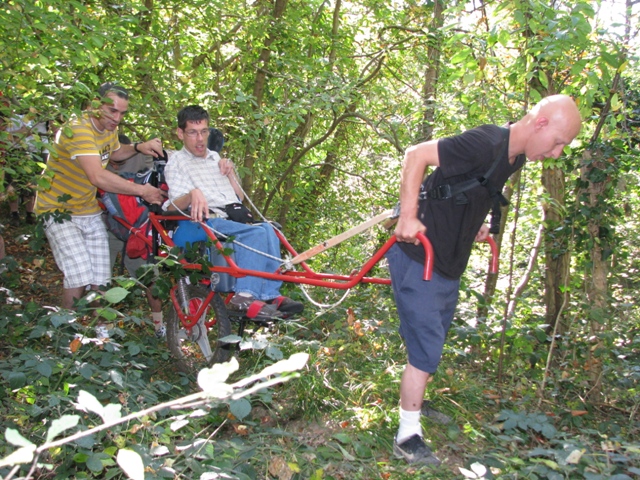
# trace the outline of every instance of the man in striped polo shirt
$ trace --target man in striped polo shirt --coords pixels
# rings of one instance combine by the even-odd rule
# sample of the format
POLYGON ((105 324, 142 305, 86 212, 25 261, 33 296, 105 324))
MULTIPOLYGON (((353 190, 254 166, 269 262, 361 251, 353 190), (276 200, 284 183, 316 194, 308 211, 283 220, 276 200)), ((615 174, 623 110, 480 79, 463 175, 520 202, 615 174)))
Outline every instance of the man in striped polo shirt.
POLYGON ((109 160, 123 161, 138 153, 157 156, 162 155, 162 144, 159 138, 132 145, 121 145, 118 140, 117 128, 127 111, 129 97, 128 90, 107 81, 98 91, 99 108, 90 107, 79 117, 73 117, 57 134, 44 175, 51 178, 49 189, 38 192, 36 202, 36 214, 63 212, 70 214, 70 219, 64 220, 47 215, 44 220, 45 232, 51 247, 56 263, 64 275, 62 307, 70 309, 74 307, 74 300, 81 298, 87 288, 96 289, 108 282, 111 276, 108 237, 96 196, 98 187, 104 191, 138 196, 153 204, 162 204, 165 196, 163 191, 148 184, 140 185, 128 181, 105 169, 109 160))

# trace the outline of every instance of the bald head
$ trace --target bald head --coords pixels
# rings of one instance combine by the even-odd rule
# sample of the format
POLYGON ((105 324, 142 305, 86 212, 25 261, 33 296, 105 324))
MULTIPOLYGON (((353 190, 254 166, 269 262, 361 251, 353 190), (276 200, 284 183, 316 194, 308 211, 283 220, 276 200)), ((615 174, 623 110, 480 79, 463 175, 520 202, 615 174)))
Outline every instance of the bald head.
POLYGON ((512 138, 510 142, 509 152, 511 157, 524 153, 529 160, 543 160, 547 158, 558 158, 566 145, 570 144, 580 131, 582 121, 577 107, 572 98, 566 95, 555 95, 544 98, 536 105, 518 122, 512 126, 512 138))

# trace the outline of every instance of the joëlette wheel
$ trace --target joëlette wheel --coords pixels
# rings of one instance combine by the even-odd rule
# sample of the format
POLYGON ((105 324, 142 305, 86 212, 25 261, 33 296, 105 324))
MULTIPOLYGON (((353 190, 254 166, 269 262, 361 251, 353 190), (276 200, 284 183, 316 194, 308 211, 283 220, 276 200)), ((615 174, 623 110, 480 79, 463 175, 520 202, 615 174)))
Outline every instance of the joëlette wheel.
MULTIPOLYGON (((220 343, 219 339, 231 334, 231 325, 224 302, 219 294, 215 294, 196 324, 188 331, 183 325, 172 303, 167 316, 167 342, 170 350, 177 362, 178 368, 184 373, 197 375, 200 370, 213 364, 227 361, 231 354, 233 345, 220 343)), ((191 314, 195 313, 207 298, 209 291, 206 287, 199 285, 188 285, 186 291, 191 314)))

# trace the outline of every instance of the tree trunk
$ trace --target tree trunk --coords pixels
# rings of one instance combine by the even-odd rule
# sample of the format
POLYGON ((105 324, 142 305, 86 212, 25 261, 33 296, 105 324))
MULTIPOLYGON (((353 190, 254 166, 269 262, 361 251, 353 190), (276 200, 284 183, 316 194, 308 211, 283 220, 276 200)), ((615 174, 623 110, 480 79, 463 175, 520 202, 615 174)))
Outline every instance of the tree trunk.
MULTIPOLYGON (((602 361, 593 353, 604 348, 601 335, 611 312, 608 303, 608 279, 609 266, 603 251, 603 245, 601 241, 601 231, 600 216, 593 215, 588 219, 587 228, 591 247, 589 253, 591 271, 589 275, 585 275, 585 288, 590 307, 589 315, 590 321, 590 338, 594 344, 589 350, 589 357, 585 367, 589 372, 591 388, 588 395, 595 396, 601 393, 602 361)), ((597 211, 599 206, 602 202, 602 194, 609 186, 611 179, 607 177, 602 182, 594 182, 589 179, 589 172, 594 168, 605 170, 603 155, 600 150, 585 150, 581 167, 581 178, 586 186, 582 191, 581 197, 588 199, 587 204, 591 209, 597 211)))
POLYGON ((547 332, 553 331, 556 321, 560 321, 556 332, 561 335, 566 332, 567 326, 563 319, 561 312, 568 281, 568 271, 570 259, 570 252, 568 248, 568 236, 563 226, 565 219, 565 176, 563 170, 556 168, 544 168, 542 174, 542 183, 551 199, 543 205, 545 232, 544 242, 545 248, 545 290, 544 295, 546 311, 545 316, 545 322, 548 326, 547 332))
MULTIPOLYGON (((266 85, 268 65, 270 61, 271 53, 270 47, 277 37, 278 32, 277 28, 277 24, 284 14, 285 9, 287 5, 287 0, 275 0, 275 4, 272 13, 273 21, 264 42, 257 64, 253 90, 253 96, 255 100, 254 112, 259 112, 262 106, 264 92, 266 85)), ((244 164, 247 173, 242 180, 242 187, 247 192, 251 191, 254 179, 253 173, 255 161, 255 156, 253 153, 256 147, 251 141, 245 145, 244 164)))
POLYGON ((429 42, 427 54, 429 61, 425 74, 425 80, 422 95, 423 97, 424 111, 422 127, 422 137, 419 142, 429 141, 432 138, 436 107, 436 100, 440 60, 441 44, 440 37, 438 33, 443 24, 443 4, 442 0, 435 0, 433 3, 433 19, 430 31, 437 34, 438 42, 429 42))

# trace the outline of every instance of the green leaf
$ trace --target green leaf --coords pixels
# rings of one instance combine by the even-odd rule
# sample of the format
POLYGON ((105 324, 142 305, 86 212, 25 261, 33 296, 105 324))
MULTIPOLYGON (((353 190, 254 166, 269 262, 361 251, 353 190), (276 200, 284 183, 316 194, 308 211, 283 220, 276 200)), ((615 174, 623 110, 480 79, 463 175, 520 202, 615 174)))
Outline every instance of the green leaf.
POLYGON ((124 388, 124 381, 122 376, 118 371, 114 370, 109 370, 109 374, 113 382, 117 385, 122 388, 124 388))
POLYGON ((265 353, 270 359, 275 360, 281 360, 284 356, 281 350, 273 345, 269 345, 266 350, 265 353))
POLYGON ((55 437, 64 431, 70 429, 74 427, 78 424, 80 417, 77 415, 65 415, 60 418, 52 421, 50 426, 47 432, 46 441, 47 443, 52 441, 55 437))
POLYGON ((104 297, 108 302, 113 304, 121 302, 129 293, 129 291, 121 287, 115 287, 108 290, 104 293, 104 297))
POLYGON ((345 460, 350 461, 355 461, 356 459, 348 452, 340 444, 335 444, 340 451, 344 457, 345 460))
POLYGON ((31 339, 40 338, 46 334, 46 328, 42 325, 36 325, 38 326, 34 327, 30 334, 28 338, 31 339))
POLYGON ((131 480, 144 480, 144 465, 141 456, 132 450, 126 449, 121 449, 118 451, 117 460, 118 464, 131 480))
POLYGON ((455 65, 456 64, 463 63, 468 57, 470 53, 470 49, 468 48, 464 48, 456 53, 452 58, 451 56, 450 62, 455 65))
POLYGON ((539 70, 538 73, 538 78, 542 86, 546 89, 548 89, 549 85, 548 79, 545 71, 543 70, 539 70))
POLYGON ((616 56, 609 53, 603 50, 600 53, 600 54, 607 64, 616 69, 620 66, 621 62, 620 61, 616 56))
POLYGON ((57 328, 58 327, 62 325, 67 324, 74 320, 74 316, 69 314, 55 314, 50 317, 50 320, 53 326, 57 328))
POLYGON ((333 435, 333 438, 337 439, 340 443, 344 444, 348 444, 352 443, 352 440, 350 436, 345 433, 337 433, 333 435))
POLYGON ((134 343, 130 343, 128 346, 128 351, 131 356, 134 356, 140 353, 141 349, 139 345, 134 343))
POLYGON ((219 342, 224 343, 230 344, 234 343, 238 343, 243 340, 241 336, 231 334, 226 336, 219 339, 219 342))
POLYGON ((86 465, 88 469, 95 473, 101 473, 104 468, 103 464, 101 460, 104 454, 100 453, 92 455, 86 460, 86 465))
POLYGON ((85 453, 76 453, 73 458, 74 462, 79 463, 85 463, 89 457, 89 455, 85 453))
POLYGON ((9 384, 11 389, 17 389, 21 388, 26 385, 27 379, 25 374, 21 372, 11 372, 9 375, 9 384))
POLYGON ((232 400, 229 404, 230 408, 230 412, 238 419, 241 420, 248 416, 252 409, 251 403, 245 398, 241 398, 236 400, 232 400))
POLYGON ((17 430, 9 428, 5 432, 5 438, 7 442, 15 446, 22 447, 29 447, 35 445, 27 439, 22 436, 17 430))
POLYGON ((93 375, 93 368, 90 364, 86 363, 85 363, 81 365, 79 369, 79 373, 86 379, 91 379, 93 375))
POLYGON ((36 370, 43 376, 47 378, 49 378, 50 377, 52 373, 52 369, 51 365, 47 362, 43 361, 36 366, 36 370))

